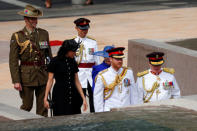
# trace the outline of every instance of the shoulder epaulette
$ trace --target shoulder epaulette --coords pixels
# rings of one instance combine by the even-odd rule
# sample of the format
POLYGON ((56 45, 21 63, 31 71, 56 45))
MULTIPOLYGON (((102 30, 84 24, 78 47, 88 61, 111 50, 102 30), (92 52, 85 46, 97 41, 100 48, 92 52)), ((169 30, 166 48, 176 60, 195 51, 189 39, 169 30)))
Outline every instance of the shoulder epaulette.
POLYGON ((97 41, 95 39, 89 36, 87 36, 87 38, 97 41))
POLYGON ((174 68, 163 68, 163 71, 171 74, 174 74, 175 72, 174 68))
POLYGON ((149 71, 147 69, 146 71, 140 72, 137 73, 137 77, 141 77, 149 73, 149 71))
POLYGON ((105 69, 99 72, 96 76, 94 82, 95 80, 95 84, 96 82, 99 74, 100 75, 101 75, 107 71, 108 71, 108 67, 107 69, 105 69))
POLYGON ((108 67, 107 69, 105 69, 99 72, 99 75, 101 75, 107 71, 108 71, 108 67))
POLYGON ((39 28, 36 29, 39 30, 43 30, 45 29, 39 28))
POLYGON ((124 66, 121 68, 123 68, 127 69, 132 70, 132 69, 133 68, 124 66))
POLYGON ((125 66, 124 66, 121 67, 127 69, 129 68, 125 66))
POLYGON ((20 33, 24 34, 24 31, 22 30, 20 30, 16 32, 13 34, 18 33, 16 34, 20 33))
POLYGON ((108 68, 99 72, 99 75, 101 75, 107 71, 108 71, 108 68))
POLYGON ((37 28, 37 32, 40 33, 47 33, 48 35, 48 31, 44 29, 40 28, 37 28))
POLYGON ((74 39, 78 36, 74 36, 74 37, 71 38, 74 39))
POLYGON ((14 33, 22 33, 23 31, 24 30, 20 30, 16 32, 14 33))

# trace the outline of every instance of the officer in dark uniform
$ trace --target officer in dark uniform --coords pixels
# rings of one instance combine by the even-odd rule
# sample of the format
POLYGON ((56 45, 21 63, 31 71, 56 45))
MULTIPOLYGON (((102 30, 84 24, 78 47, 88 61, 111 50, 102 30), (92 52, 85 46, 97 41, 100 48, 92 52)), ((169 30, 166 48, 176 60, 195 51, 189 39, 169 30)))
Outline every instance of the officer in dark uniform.
POLYGON ((39 10, 30 5, 27 5, 23 11, 18 12, 18 14, 24 16, 25 26, 23 29, 17 32, 13 33, 11 38, 10 45, 9 63, 12 80, 13 84, 14 84, 14 88, 20 92, 20 96, 22 100, 22 104, 20 108, 24 110, 29 111, 32 109, 34 92, 35 91, 37 105, 36 106, 36 113, 43 116, 47 116, 47 111, 44 107, 43 100, 47 81, 47 77, 46 64, 48 60, 48 63, 51 57, 52 57, 50 45, 49 47, 49 36, 47 31, 40 28, 36 28, 37 24, 37 18, 42 15, 42 11, 39 10))

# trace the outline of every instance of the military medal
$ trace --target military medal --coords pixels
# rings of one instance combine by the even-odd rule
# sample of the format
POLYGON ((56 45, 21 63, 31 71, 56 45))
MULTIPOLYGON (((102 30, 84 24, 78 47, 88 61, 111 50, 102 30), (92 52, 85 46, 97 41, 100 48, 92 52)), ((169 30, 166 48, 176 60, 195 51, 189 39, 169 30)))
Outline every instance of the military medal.
POLYGON ((173 82, 171 82, 173 81, 169 82, 166 80, 163 84, 165 90, 167 90, 171 88, 174 88, 173 82))
POLYGON ((44 49, 48 48, 48 42, 46 41, 40 41, 39 43, 40 49, 44 49))
POLYGON ((90 56, 91 55, 94 53, 94 48, 88 48, 88 52, 90 56))
POLYGON ((124 86, 127 87, 131 85, 130 80, 127 78, 125 78, 124 81, 124 86))

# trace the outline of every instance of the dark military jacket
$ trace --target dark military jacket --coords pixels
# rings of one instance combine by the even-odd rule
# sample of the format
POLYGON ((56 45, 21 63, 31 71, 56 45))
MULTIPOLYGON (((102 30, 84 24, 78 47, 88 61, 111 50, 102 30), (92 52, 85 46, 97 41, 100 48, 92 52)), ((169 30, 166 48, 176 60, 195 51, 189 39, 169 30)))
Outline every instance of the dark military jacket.
POLYGON ((52 58, 51 47, 50 49, 49 40, 49 36, 47 31, 40 28, 36 28, 30 35, 25 26, 25 28, 24 29, 12 34, 10 44, 9 65, 13 84, 14 83, 20 83, 24 86, 38 86, 45 85, 47 82, 48 77, 45 63, 46 63, 46 59, 45 59, 48 55, 51 59, 52 58))

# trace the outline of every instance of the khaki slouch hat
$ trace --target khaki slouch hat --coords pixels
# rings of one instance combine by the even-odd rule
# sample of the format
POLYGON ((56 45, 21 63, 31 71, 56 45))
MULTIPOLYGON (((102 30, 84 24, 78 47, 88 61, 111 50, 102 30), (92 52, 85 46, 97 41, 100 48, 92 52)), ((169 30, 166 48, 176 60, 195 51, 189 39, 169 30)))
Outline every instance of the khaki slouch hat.
POLYGON ((34 7, 30 5, 26 5, 25 9, 23 11, 19 11, 18 14, 23 16, 30 17, 38 17, 43 16, 43 12, 41 10, 37 9, 34 7))

